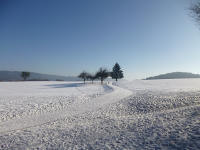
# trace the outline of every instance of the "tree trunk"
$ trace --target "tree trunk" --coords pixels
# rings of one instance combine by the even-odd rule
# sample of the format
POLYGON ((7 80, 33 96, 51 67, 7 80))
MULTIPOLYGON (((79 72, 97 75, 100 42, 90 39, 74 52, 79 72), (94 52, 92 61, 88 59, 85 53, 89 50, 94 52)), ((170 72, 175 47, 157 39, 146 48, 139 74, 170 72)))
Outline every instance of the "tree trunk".
POLYGON ((101 84, 103 84, 103 79, 101 79, 101 84))
POLYGON ((85 78, 84 80, 84 85, 85 83, 85 78))
POLYGON ((116 79, 116 83, 118 81, 117 77, 116 79))

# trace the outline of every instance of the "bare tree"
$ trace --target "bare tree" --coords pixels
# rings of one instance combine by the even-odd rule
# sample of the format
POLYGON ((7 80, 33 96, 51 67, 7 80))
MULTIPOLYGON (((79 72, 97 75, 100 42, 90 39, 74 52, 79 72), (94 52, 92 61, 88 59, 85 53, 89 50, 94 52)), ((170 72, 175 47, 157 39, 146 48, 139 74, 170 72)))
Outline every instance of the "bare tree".
POLYGON ((194 19, 198 22, 196 23, 200 23, 200 0, 198 0, 198 2, 196 4, 192 5, 191 9, 192 13, 192 17, 194 17, 194 19))
POLYGON ((24 81, 30 76, 30 72, 23 72, 22 71, 21 76, 24 80, 24 81))
POLYGON ((88 73, 84 71, 81 73, 80 73, 78 77, 83 79, 84 81, 84 85, 85 83, 85 82, 88 77, 88 73))
POLYGON ((100 78, 101 82, 102 85, 105 78, 106 79, 109 75, 109 71, 108 73, 107 69, 100 68, 98 72, 96 73, 96 77, 99 78, 100 78))
POLYGON ((88 74, 88 80, 89 78, 92 82, 93 85, 93 81, 98 78, 97 77, 96 75, 88 74))

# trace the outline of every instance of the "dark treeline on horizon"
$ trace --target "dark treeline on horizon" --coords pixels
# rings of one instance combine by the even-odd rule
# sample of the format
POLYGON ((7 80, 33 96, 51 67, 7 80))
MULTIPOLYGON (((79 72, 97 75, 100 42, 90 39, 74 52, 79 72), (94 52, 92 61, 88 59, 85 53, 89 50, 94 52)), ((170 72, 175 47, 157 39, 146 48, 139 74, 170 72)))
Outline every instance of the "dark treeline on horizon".
POLYGON ((94 80, 98 79, 102 82, 100 83, 103 84, 103 82, 106 78, 110 76, 111 77, 117 81, 119 80, 117 79, 120 79, 124 77, 123 72, 121 69, 120 65, 117 62, 113 67, 112 71, 108 71, 106 68, 102 68, 102 67, 94 74, 89 73, 85 71, 81 72, 78 77, 82 79, 83 79, 84 83, 85 83, 86 80, 88 80, 92 81, 92 84, 94 80))

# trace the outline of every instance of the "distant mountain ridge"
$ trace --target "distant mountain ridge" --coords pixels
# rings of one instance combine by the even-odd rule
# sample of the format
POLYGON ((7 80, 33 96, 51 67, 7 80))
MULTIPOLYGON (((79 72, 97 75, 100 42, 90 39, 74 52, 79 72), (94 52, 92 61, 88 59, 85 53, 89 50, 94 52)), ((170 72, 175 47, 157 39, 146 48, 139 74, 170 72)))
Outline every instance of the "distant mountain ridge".
POLYGON ((200 78, 200 74, 195 74, 187 72, 174 72, 170 73, 162 74, 160 75, 146 78, 146 80, 150 80, 163 79, 176 79, 191 78, 200 78))
MULTIPOLYGON (((38 81, 37 80, 41 81, 39 80, 47 80, 54 81, 58 80, 71 81, 77 81, 81 80, 77 77, 73 76, 64 76, 54 75, 44 74, 32 72, 30 72, 30 78, 29 76, 28 80, 38 81)), ((24 80, 21 77, 21 71, 0 71, 0 81, 17 81, 24 80)))

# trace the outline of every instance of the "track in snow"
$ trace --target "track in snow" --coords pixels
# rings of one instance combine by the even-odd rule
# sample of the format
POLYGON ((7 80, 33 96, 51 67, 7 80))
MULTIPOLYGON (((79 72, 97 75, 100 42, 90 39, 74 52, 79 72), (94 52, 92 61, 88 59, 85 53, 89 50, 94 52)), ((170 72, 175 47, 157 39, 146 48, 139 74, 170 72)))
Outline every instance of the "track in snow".
POLYGON ((113 91, 112 92, 99 97, 93 99, 87 103, 77 105, 69 107, 70 108, 60 110, 53 112, 49 112, 33 115, 25 116, 18 118, 16 118, 0 123, 0 134, 4 134, 11 131, 20 130, 37 126, 43 125, 47 123, 54 122, 58 120, 66 117, 70 117, 76 115, 82 114, 89 111, 93 111, 98 109, 104 106, 109 104, 114 103, 131 95, 132 95, 132 92, 128 90, 115 86, 111 85, 108 85, 109 87, 113 89, 113 91))
MULTIPOLYGON (((17 115, 23 105, 28 111, 26 100, 32 104, 48 104, 48 109, 38 106, 44 111, 34 112, 32 116, 28 113, 19 116, 19 122, 13 121, 15 118, 8 118, 8 120, 2 120, 5 125, 4 129, 0 128, 0 149, 200 149, 200 88, 200 80, 163 80, 159 81, 151 81, 151 85, 146 81, 136 81, 141 83, 140 85, 133 83, 127 83, 120 87, 130 89, 133 93, 115 86, 111 86, 113 90, 106 89, 107 86, 85 84, 87 85, 71 87, 61 84, 54 83, 53 88, 49 88, 43 87, 44 83, 34 86, 37 82, 27 84, 29 88, 27 91, 24 87, 16 88, 15 84, 4 88, 4 92, 0 89, 1 100, 2 108, 0 104, 0 109, 9 112, 7 107, 12 109, 12 106, 15 106, 17 115), (57 104, 60 100, 65 107, 49 107, 49 103, 57 104), (71 92, 75 95, 72 99, 72 103, 67 104, 63 103, 71 99, 67 97, 71 92), (2 94, 14 94, 14 98, 3 97, 2 94), (26 98, 21 100, 16 94, 26 98), (8 129, 5 133, 3 130, 9 127, 12 131, 8 129), (11 93, 15 89, 19 90, 13 93, 11 93), (25 97, 30 95, 35 98, 25 97), (21 121, 28 124, 25 126, 21 121), (46 94, 46 99, 42 96, 46 94), (18 108, 15 104, 20 104, 18 108), (126 98, 129 94, 133 95, 126 98), (193 85, 194 82, 199 84, 193 85)), ((19 83, 20 87, 26 83, 19 83)), ((53 84, 49 82, 45 84, 53 84)))

